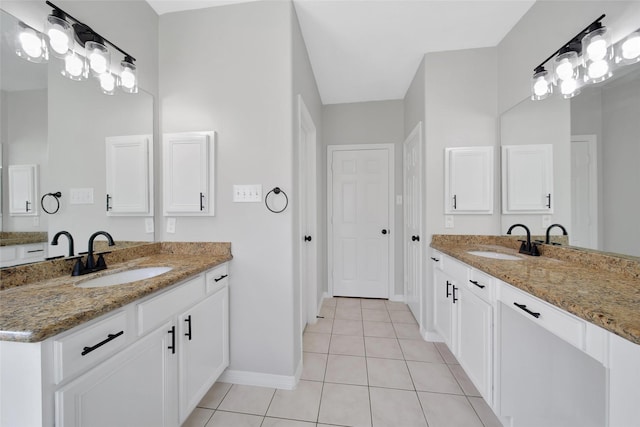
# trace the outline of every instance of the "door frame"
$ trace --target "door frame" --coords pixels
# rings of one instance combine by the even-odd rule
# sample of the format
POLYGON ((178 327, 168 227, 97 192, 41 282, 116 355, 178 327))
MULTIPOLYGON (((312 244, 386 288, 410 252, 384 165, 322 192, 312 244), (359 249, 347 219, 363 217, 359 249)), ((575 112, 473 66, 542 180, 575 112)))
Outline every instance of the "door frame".
POLYGON ((327 145, 327 270, 328 292, 329 296, 333 297, 333 229, 332 217, 333 203, 333 192, 332 183, 333 179, 332 162, 333 153, 339 151, 359 151, 383 149, 388 151, 389 195, 388 202, 390 238, 388 239, 389 251, 388 286, 388 299, 393 301, 395 294, 395 236, 398 232, 395 228, 395 206, 394 202, 395 196, 395 145, 391 143, 382 143, 380 144, 365 144, 327 145))
POLYGON ((303 200, 302 193, 309 188, 313 189, 312 194, 305 198, 307 205, 300 207, 298 224, 300 241, 298 253, 300 293, 300 324, 303 333, 305 324, 315 323, 318 313, 318 258, 317 254, 318 240, 317 189, 317 131, 311 115, 306 106, 301 95, 298 96, 298 175, 303 185, 298 186, 299 200, 303 200), (312 241, 308 243, 301 240, 308 233, 312 237, 312 241), (306 218, 311 218, 305 229, 303 214, 307 212, 306 218), (307 265, 308 271, 303 267, 308 259, 312 260, 311 265, 307 265), (303 134, 311 138, 311 143, 307 138, 303 138, 303 134), (306 251, 310 252, 309 256, 305 257, 306 251), (306 282, 311 277, 311 283, 306 282))
MULTIPOLYGON (((573 148, 573 143, 580 142, 584 142, 589 146, 590 154, 593 160, 590 164, 589 176, 590 184, 590 196, 591 206, 589 206, 589 214, 595 226, 590 229, 592 249, 600 249, 600 231, 601 227, 598 208, 599 204, 599 183, 598 170, 600 160, 598 150, 597 135, 593 134, 582 134, 580 135, 571 135, 571 149, 573 148)), ((573 216, 573 208, 574 198, 572 198, 572 204, 571 208, 573 216)), ((570 151, 571 160, 573 160, 573 150, 570 151)), ((571 172, 571 179, 573 182, 573 169, 571 172)))

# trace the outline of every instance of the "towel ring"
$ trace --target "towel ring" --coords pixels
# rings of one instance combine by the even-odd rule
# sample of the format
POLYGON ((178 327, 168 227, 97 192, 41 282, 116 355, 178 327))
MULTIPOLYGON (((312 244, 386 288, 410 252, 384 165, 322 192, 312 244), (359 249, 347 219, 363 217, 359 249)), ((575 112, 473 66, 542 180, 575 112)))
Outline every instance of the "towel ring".
POLYGON ((284 211, 288 206, 289 201, 288 197, 285 192, 278 187, 275 187, 265 195, 265 204, 268 210, 274 213, 280 213, 284 211), (280 194, 284 195, 285 199, 285 204, 283 208, 279 210, 272 209, 269 205, 269 200, 268 202, 269 197, 272 193, 276 195, 280 194))
POLYGON ((43 195, 40 202, 42 208, 45 213, 50 214, 54 214, 58 212, 60 208, 60 203, 59 199, 62 195, 60 191, 53 193, 47 193, 43 195), (50 211, 45 208, 44 201, 47 196, 53 197, 56 202, 56 206, 55 210, 51 211, 50 211))

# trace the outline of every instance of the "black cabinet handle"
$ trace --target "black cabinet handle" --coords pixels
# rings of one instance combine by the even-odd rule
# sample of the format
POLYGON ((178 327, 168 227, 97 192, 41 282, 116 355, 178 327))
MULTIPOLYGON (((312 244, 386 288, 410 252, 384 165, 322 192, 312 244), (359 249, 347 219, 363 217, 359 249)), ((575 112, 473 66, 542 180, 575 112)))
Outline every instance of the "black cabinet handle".
POLYGON ((420 237, 417 235, 415 235, 411 237, 412 241, 420 241, 420 237))
POLYGON ((204 209, 204 199, 205 195, 201 192, 200 193, 200 211, 203 211, 204 209))
POLYGON ((456 296, 456 292, 458 289, 454 284, 453 289, 452 295, 453 297, 453 303, 455 304, 458 299, 456 296))
POLYGON ((310 236, 304 236, 304 240, 305 242, 309 242, 312 241, 312 237, 310 236))
POLYGON ((223 279, 229 276, 226 274, 224 275, 223 275, 219 277, 214 279, 215 282, 218 282, 223 279))
POLYGON ((483 288, 485 288, 485 285, 480 285, 478 281, 470 280, 468 281, 473 284, 482 289, 483 288))
POLYGON ((108 334, 106 339, 100 342, 99 343, 89 347, 89 346, 84 347, 82 353, 81 351, 81 356, 83 356, 91 352, 104 345, 120 336, 124 334, 124 331, 121 331, 115 334, 108 334))
POLYGON ((390 232, 388 231, 390 230, 384 229, 380 232, 384 235, 385 235, 390 232))
POLYGON ((27 253, 33 253, 44 252, 44 250, 42 249, 38 249, 36 250, 28 250, 27 253))
POLYGON ((106 211, 108 211, 112 209, 112 207, 110 205, 110 199, 112 198, 108 193, 106 196, 106 211))
POLYGON ((551 193, 550 193, 546 196, 547 200, 547 204, 546 207, 550 209, 551 209, 551 193))
POLYGON ((176 347, 175 342, 175 326, 171 326, 173 327, 167 332, 172 335, 171 341, 171 345, 167 347, 168 349, 172 350, 172 354, 175 354, 176 347))
POLYGON ((436 262, 439 262, 439 259, 434 257, 431 257, 432 260, 436 262))
POLYGON ((188 325, 188 329, 186 333, 184 335, 188 337, 189 340, 193 339, 192 338, 192 331, 191 327, 192 327, 191 319, 191 315, 190 315, 185 319, 184 319, 185 321, 188 325))
POLYGON ((516 302, 514 302, 514 305, 536 318, 538 318, 540 317, 540 313, 536 312, 533 312, 528 309, 525 304, 519 304, 516 302))
POLYGON ((454 210, 457 209, 457 196, 455 195, 453 195, 453 208, 454 210))
POLYGON ((449 289, 451 285, 451 284, 447 279, 446 284, 446 297, 447 299, 450 295, 451 297, 451 291, 450 293, 449 289))
POLYGON ((30 210, 29 205, 32 204, 28 201, 25 201, 25 208, 26 212, 29 212, 30 210))

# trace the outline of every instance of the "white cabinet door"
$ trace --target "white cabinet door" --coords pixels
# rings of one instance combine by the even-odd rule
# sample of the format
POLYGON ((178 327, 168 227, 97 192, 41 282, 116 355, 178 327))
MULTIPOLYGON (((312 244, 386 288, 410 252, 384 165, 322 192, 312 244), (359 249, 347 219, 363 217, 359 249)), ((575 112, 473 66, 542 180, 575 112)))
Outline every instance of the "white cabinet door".
POLYGON ((459 291, 458 312, 457 356, 458 361, 487 403, 492 406, 492 359, 493 351, 492 328, 492 306, 475 295, 465 286, 461 286, 459 291))
POLYGON ((175 215, 214 215, 214 209, 214 132, 202 132, 198 133, 164 134, 164 171, 164 216, 175 215))
POLYGON ((450 214, 493 214, 494 172, 494 150, 492 146, 486 147, 461 147, 445 149, 445 213, 450 214))
POLYGON ((549 144, 541 144, 537 145, 524 145, 502 146, 502 191, 503 213, 553 213, 553 146, 549 144))
POLYGON ((106 137, 106 186, 107 198, 106 205, 107 215, 153 215, 152 197, 153 178, 153 168, 152 139, 151 135, 133 135, 129 136, 106 137))
POLYGON ((453 280, 448 276, 439 270, 435 270, 434 277, 434 303, 434 328, 443 339, 450 349, 452 349, 452 337, 453 327, 452 323, 453 299, 453 280))
POLYGON ((176 346, 170 330, 176 332, 174 322, 168 322, 160 328, 143 338, 133 345, 65 386, 55 393, 56 416, 56 427, 147 427, 165 427, 178 425, 177 405, 177 380, 176 355, 171 348, 176 346))
POLYGON ((8 171, 9 191, 9 214, 12 216, 35 216, 37 215, 38 173, 38 169, 37 165, 9 165, 8 171))
POLYGON ((180 326, 179 343, 180 422, 184 421, 227 366, 229 362, 228 333, 228 287, 225 286, 198 304, 179 316, 178 321, 180 326))

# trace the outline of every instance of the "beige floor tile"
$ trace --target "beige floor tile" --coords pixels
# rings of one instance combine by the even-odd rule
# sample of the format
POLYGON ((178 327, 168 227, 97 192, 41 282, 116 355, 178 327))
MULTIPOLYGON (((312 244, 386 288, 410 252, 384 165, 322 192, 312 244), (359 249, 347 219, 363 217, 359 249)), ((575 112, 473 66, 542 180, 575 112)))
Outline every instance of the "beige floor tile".
POLYGON ((387 310, 367 309, 363 308, 362 311, 363 320, 367 321, 384 322, 391 322, 391 319, 387 310))
POLYGON ((337 303, 337 298, 325 298, 324 300, 323 298, 322 306, 325 307, 335 307, 337 303))
POLYGON ((363 321, 364 331, 365 336, 375 337, 392 338, 396 338, 396 334, 394 329, 392 323, 381 322, 363 321))
POLYGON ((370 387, 372 386, 410 390, 414 390, 413 383, 405 362, 404 360, 382 359, 367 357, 367 370, 370 387))
POLYGON ((483 427, 483 424, 470 404, 465 396, 459 396, 446 394, 418 392, 418 396, 421 402, 429 427, 483 427))
POLYGON ((335 313, 335 319, 352 320, 362 320, 362 312, 360 308, 345 308, 337 307, 335 313))
POLYGON ((386 301, 386 306, 389 311, 397 311, 395 310, 404 311, 409 311, 409 310, 408 306, 404 303, 397 301, 386 301))
POLYGON ((405 323, 418 325, 412 313, 408 311, 393 310, 389 312, 392 322, 397 323, 405 323))
POLYGON ((241 413, 227 412, 218 410, 214 414, 211 419, 206 425, 206 427, 260 427, 264 417, 241 413))
POLYGON ((404 339, 399 339, 399 343, 403 352, 405 360, 408 360, 437 363, 444 363, 443 359, 436 347, 433 343, 422 340, 404 339))
POLYGON ((198 405, 200 407, 213 409, 217 409, 220 403, 231 388, 232 384, 220 382, 216 382, 209 390, 205 395, 198 405))
POLYGON ((323 381, 325 373, 327 361, 327 354, 307 352, 305 351, 303 354, 303 370, 301 376, 301 380, 323 381))
POLYGON ((325 318, 326 319, 333 319, 335 314, 335 306, 325 306, 323 305, 320 310, 319 314, 318 315, 325 318))
POLYGON ((423 339, 420 334, 419 328, 417 324, 399 323, 393 323, 393 327, 398 338, 411 339, 418 339, 422 340, 423 339))
POLYGON ((468 396, 472 396, 479 397, 481 396, 479 392, 470 379, 466 373, 460 365, 450 365, 449 368, 452 373, 462 389, 463 393, 468 396))
POLYGON ((213 414, 215 410, 196 407, 182 425, 182 427, 204 427, 210 419, 213 414))
POLYGON ((219 410, 237 412, 248 414, 260 415, 264 416, 266 413, 276 389, 271 388, 250 386, 240 385, 234 384, 229 391, 219 406, 219 410))
POLYGON ((322 333, 332 333, 333 319, 329 319, 325 318, 326 319, 317 319, 316 323, 312 324, 307 324, 306 329, 305 327, 305 332, 322 333))
POLYGON ((362 309, 380 310, 385 311, 387 310, 385 300, 369 299, 362 299, 361 301, 361 305, 362 309))
POLYGON ((337 303, 336 307, 339 308, 361 308, 360 299, 356 298, 337 298, 337 303))
POLYGON ((318 421, 319 423, 340 425, 344 426, 367 427, 371 427, 371 417, 368 387, 349 385, 325 383, 323 390, 318 421))
POLYGON ((458 361, 449 349, 445 343, 441 342, 436 342, 434 344, 444 360, 446 364, 458 364, 458 361))
POLYGON ((262 423, 261 427, 314 427, 317 425, 313 422, 308 422, 285 419, 273 418, 266 417, 262 423))
POLYGON ((314 422, 317 420, 323 383, 317 382, 300 380, 295 390, 276 390, 275 394, 266 415, 272 417, 314 422))
POLYGON ((337 355, 330 355, 328 357, 327 368, 324 382, 359 385, 367 385, 367 365, 364 357, 337 355))
POLYGON ((329 346, 331 334, 313 333, 305 332, 303 336, 303 350, 307 352, 324 353, 328 353, 329 346))
POLYGON ((329 354, 336 354, 356 356, 365 356, 364 337, 362 336, 336 335, 332 335, 329 350, 329 354))
POLYGON ((370 387, 371 409, 374 427, 426 427, 427 425, 419 400, 415 391, 389 389, 370 387))
POLYGON ((485 427, 503 427, 501 423, 497 417, 482 397, 467 397, 473 407, 480 418, 485 427))
POLYGON ((333 334, 346 335, 363 335, 363 330, 362 321, 358 320, 353 320, 335 319, 333 327, 333 334))
POLYGON ((408 368, 414 383, 416 390, 442 393, 463 394, 462 390, 458 383, 446 364, 418 362, 414 361, 407 361, 408 368))
POLYGON ((393 338, 365 337, 366 357, 395 359, 403 359, 404 357, 397 339, 393 338))

